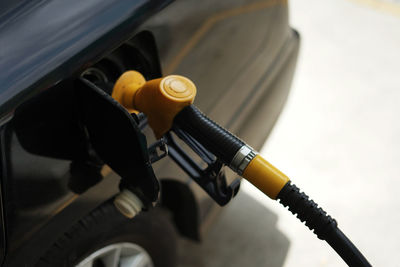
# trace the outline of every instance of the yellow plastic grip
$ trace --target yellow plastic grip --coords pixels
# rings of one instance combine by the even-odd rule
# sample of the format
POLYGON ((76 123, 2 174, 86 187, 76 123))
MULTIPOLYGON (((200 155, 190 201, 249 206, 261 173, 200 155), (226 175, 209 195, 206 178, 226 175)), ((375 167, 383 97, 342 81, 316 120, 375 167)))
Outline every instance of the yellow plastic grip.
POLYGON ((146 84, 146 81, 142 74, 136 71, 127 71, 120 76, 116 82, 113 89, 112 93, 112 97, 116 100, 123 106, 131 113, 136 113, 138 112, 133 102, 135 94, 146 84))
POLYGON ((247 166, 243 173, 243 177, 247 179, 251 183, 272 199, 276 199, 279 193, 285 185, 290 179, 284 174, 271 164, 262 157, 260 155, 256 155, 252 161, 247 166))
POLYGON ((154 133, 157 139, 161 138, 172 126, 174 117, 185 107, 193 103, 196 93, 196 87, 192 81, 185 77, 177 75, 170 75, 162 78, 151 80, 146 82, 145 78, 138 72, 134 71, 127 71, 119 78, 114 86, 112 96, 116 100, 131 112, 140 111, 145 113, 148 118, 148 122, 154 133))

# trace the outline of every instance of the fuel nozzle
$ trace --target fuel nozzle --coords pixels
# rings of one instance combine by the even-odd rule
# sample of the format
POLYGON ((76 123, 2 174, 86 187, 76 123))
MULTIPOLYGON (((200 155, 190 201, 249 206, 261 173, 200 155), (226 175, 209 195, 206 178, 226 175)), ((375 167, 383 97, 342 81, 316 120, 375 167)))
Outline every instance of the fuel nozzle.
POLYGON ((178 129, 191 137, 196 142, 210 151, 220 161, 229 167, 238 174, 246 179, 272 199, 277 199, 303 222, 321 239, 327 241, 331 246, 344 260, 350 266, 371 266, 365 258, 337 226, 337 222, 306 195, 290 182, 289 178, 267 161, 246 143, 207 117, 192 104, 196 93, 196 88, 193 82, 182 76, 172 75, 150 81, 146 81, 142 75, 135 71, 130 71, 123 74, 116 83, 112 96, 126 108, 132 112, 140 111, 148 116, 149 125, 153 130, 156 138, 160 138, 172 129, 178 129))
POLYGON ((148 81, 137 71, 127 71, 117 81, 111 96, 131 112, 141 111, 147 115, 150 127, 152 128, 157 139, 160 138, 174 126, 184 130, 216 155, 219 159, 233 170, 248 180, 267 195, 275 200, 282 187, 289 181, 289 178, 263 158, 253 149, 238 138, 209 119, 204 115, 192 104, 196 95, 196 87, 192 81, 185 77, 177 75, 171 75, 161 78, 148 81))

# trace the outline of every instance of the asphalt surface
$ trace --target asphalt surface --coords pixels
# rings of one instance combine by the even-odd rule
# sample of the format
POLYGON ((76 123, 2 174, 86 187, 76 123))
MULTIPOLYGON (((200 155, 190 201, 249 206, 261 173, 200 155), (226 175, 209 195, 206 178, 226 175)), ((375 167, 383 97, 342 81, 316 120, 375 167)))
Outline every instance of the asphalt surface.
MULTIPOLYGON (((397 256, 400 249, 400 129, 399 113, 400 109, 400 8, 391 2, 381 3, 373 0, 329 0, 325 1, 311 0, 294 0, 290 3, 291 25, 299 31, 302 37, 302 44, 297 72, 286 108, 261 153, 285 173, 329 213, 338 220, 339 225, 367 257, 374 266, 400 266, 397 256)), ((181 239, 181 266, 346 266, 325 242, 319 240, 291 214, 277 203, 270 200, 249 184, 244 183, 238 196, 224 211, 200 244, 181 239)))

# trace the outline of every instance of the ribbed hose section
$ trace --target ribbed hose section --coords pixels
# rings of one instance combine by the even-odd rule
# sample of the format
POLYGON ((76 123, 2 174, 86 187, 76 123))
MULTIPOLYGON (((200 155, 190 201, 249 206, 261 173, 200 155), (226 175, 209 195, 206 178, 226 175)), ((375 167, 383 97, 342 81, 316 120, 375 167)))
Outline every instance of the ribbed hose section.
POLYGON ((282 205, 286 207, 303 222, 310 230, 314 230, 314 233, 321 239, 326 241, 341 257, 349 266, 371 266, 370 264, 357 248, 353 244, 341 231, 337 226, 337 222, 329 215, 304 193, 299 190, 296 186, 288 182, 281 190, 277 197, 280 201, 282 205))
POLYGON ((319 239, 325 240, 327 232, 333 231, 333 229, 337 228, 337 222, 330 216, 312 200, 304 193, 300 192, 299 188, 289 182, 281 190, 277 197, 280 201, 282 205, 286 207, 295 215, 297 214, 297 218, 302 222, 305 222, 305 225, 317 235, 319 239))
POLYGON ((235 136, 204 115, 204 114, 193 105, 191 105, 186 107, 175 116, 174 123, 174 127, 177 127, 187 132, 205 147, 226 164, 229 165, 239 149, 246 144, 235 136))

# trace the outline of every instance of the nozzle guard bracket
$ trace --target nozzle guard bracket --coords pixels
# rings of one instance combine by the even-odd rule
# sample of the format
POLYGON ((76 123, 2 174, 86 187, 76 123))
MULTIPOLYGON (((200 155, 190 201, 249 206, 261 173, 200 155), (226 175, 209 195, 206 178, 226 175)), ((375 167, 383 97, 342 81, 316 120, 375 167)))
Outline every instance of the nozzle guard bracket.
POLYGON ((238 178, 228 185, 226 179, 224 169, 225 165, 220 160, 186 132, 180 129, 174 128, 171 130, 177 137, 183 141, 206 163, 207 167, 203 168, 181 147, 170 132, 165 135, 168 146, 168 154, 180 167, 183 170, 198 184, 206 191, 211 198, 221 206, 225 205, 238 193, 240 185, 240 179, 238 178))

